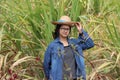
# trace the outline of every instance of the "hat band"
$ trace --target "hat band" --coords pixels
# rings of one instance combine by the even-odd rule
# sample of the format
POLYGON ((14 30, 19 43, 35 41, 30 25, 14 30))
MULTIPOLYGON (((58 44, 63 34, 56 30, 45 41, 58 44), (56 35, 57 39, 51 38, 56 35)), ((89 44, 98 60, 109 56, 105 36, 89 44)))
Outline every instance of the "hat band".
POLYGON ((66 22, 68 21, 62 20, 58 20, 58 22, 66 22))

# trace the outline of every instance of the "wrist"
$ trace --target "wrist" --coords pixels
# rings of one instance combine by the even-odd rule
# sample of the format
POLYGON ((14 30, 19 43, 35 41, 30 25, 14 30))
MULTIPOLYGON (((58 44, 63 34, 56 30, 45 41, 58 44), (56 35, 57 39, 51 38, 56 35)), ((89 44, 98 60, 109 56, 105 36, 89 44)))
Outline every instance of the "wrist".
POLYGON ((83 29, 78 29, 79 34, 82 34, 83 33, 83 29))
POLYGON ((83 34, 83 32, 79 32, 79 35, 82 36, 83 34))

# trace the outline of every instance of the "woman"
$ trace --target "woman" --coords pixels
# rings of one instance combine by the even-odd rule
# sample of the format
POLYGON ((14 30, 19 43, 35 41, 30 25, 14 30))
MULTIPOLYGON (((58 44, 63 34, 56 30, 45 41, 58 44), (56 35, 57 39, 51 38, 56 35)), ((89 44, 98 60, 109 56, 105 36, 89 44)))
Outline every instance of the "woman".
POLYGON ((84 63, 83 50, 88 49, 94 46, 94 44, 92 40, 88 35, 82 28, 81 24, 78 22, 72 22, 70 18, 67 16, 62 16, 60 19, 60 20, 52 22, 52 24, 56 25, 55 32, 53 33, 54 41, 49 44, 46 50, 44 57, 44 67, 45 75, 47 79, 48 80, 76 80, 81 77, 83 80, 87 80, 86 79, 85 64, 84 63), (71 29, 74 24, 78 30, 79 34, 79 35, 78 39, 69 39, 69 37, 68 37, 71 31, 71 29))

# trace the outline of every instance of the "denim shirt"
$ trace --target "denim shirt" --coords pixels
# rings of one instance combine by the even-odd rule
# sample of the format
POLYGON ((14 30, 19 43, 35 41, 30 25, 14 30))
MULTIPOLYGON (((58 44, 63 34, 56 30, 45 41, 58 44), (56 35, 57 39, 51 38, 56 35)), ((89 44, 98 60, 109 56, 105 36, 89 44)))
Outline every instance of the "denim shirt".
MULTIPOLYGON (((46 76, 48 80, 62 80, 63 76, 63 71, 62 73, 63 65, 63 60, 62 62, 64 55, 63 56, 64 50, 64 45, 61 43, 59 38, 56 38, 54 41, 49 44, 46 50, 44 57, 44 62, 43 64, 45 75, 46 76)), ((68 37, 68 44, 72 46, 74 50, 75 58, 77 65, 76 77, 82 77, 83 80, 86 80, 86 75, 85 66, 83 54, 83 50, 88 49, 94 46, 94 44, 92 40, 88 35, 87 32, 86 33, 83 29, 83 35, 79 35, 78 39, 69 39, 68 37)))

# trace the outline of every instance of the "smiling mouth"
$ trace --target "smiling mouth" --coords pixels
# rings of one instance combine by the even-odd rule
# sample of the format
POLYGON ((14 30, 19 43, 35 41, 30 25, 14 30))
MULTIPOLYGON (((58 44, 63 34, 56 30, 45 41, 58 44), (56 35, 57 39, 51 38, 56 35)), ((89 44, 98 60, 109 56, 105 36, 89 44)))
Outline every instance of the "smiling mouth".
POLYGON ((66 33, 64 33, 64 35, 69 35, 66 33))

